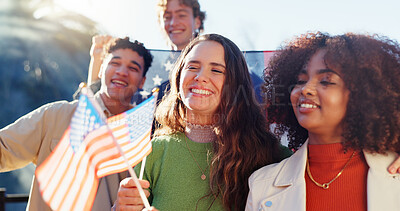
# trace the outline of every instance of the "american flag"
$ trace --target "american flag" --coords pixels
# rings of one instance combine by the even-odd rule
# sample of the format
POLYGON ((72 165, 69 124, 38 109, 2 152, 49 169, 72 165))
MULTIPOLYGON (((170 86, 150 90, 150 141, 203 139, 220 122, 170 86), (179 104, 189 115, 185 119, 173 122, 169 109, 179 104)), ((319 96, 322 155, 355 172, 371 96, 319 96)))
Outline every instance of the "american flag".
MULTIPOLYGON (((111 129, 113 134, 125 155, 130 166, 134 166, 137 164, 146 156, 151 152, 151 130, 153 119, 154 110, 156 105, 157 96, 158 92, 155 92, 152 96, 134 108, 128 111, 110 118, 106 121, 111 129)), ((111 173, 116 173, 124 171, 128 169, 127 165, 122 157, 120 157, 107 161, 99 165, 98 177, 106 176, 111 173)))
POLYGON ((90 210, 92 206, 96 193, 98 185, 98 178, 114 173, 120 172, 128 168, 126 163, 120 163, 121 155, 116 146, 115 140, 122 145, 122 148, 129 160, 129 164, 136 164, 151 151, 150 134, 155 103, 154 95, 142 104, 124 113, 107 120, 109 125, 105 123, 95 107, 98 106, 92 99, 85 94, 81 94, 77 108, 71 120, 70 126, 66 131, 56 148, 52 153, 36 170, 36 177, 39 183, 39 187, 43 198, 53 210, 90 210), (142 127, 135 127, 138 123, 142 127))

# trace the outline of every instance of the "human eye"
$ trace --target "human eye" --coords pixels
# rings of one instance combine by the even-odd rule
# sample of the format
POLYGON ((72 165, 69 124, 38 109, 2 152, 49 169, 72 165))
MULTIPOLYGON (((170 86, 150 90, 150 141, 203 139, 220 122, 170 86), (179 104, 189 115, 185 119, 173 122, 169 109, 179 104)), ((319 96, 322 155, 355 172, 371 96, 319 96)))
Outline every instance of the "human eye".
POLYGON ((296 85, 303 85, 307 83, 307 81, 305 80, 299 79, 296 81, 296 85))
POLYGON ((134 66, 130 66, 129 68, 130 70, 135 72, 139 72, 139 68, 134 66))
POLYGON ((218 74, 224 74, 224 71, 222 70, 216 69, 212 69, 211 71, 218 74))
POLYGON ((178 17, 183 19, 184 18, 188 17, 187 16, 186 14, 179 14, 178 17))
POLYGON ((187 70, 194 71, 198 69, 198 67, 194 65, 187 65, 186 68, 187 70))
POLYGON ((319 83, 325 86, 332 85, 336 84, 329 81, 324 80, 319 83))
POLYGON ((297 85, 303 85, 307 83, 307 76, 306 78, 305 74, 301 74, 297 77, 296 84, 297 85))
POLYGON ((119 64, 119 62, 115 61, 110 61, 110 64, 113 66, 118 66, 119 64))
POLYGON ((321 78, 320 83, 321 85, 325 86, 334 85, 336 84, 332 78, 332 75, 331 74, 327 74, 321 78))
POLYGON ((170 21, 171 19, 171 15, 169 14, 165 14, 163 17, 164 22, 170 21))
POLYGON ((185 18, 189 15, 185 12, 183 11, 180 12, 176 15, 180 18, 185 18))

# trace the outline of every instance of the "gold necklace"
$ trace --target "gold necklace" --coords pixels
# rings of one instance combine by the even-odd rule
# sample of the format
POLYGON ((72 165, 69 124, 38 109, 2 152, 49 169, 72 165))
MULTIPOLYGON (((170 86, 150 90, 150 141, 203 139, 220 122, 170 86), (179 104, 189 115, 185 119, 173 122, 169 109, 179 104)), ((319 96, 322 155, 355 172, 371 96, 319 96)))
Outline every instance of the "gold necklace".
POLYGON ((191 151, 188 145, 187 138, 188 137, 185 137, 186 145, 188 150, 196 164, 202 173, 201 177, 199 177, 203 180, 207 179, 206 178, 205 171, 208 169, 206 168, 203 172, 203 170, 198 163, 191 151))
POLYGON ((307 171, 307 173, 312 182, 313 182, 318 186, 324 189, 328 189, 330 184, 340 176, 349 163, 352 158, 353 158, 355 154, 355 150, 349 159, 339 173, 330 181, 326 183, 322 184, 319 183, 315 181, 311 174, 309 166, 309 159, 307 159, 306 167, 307 171))

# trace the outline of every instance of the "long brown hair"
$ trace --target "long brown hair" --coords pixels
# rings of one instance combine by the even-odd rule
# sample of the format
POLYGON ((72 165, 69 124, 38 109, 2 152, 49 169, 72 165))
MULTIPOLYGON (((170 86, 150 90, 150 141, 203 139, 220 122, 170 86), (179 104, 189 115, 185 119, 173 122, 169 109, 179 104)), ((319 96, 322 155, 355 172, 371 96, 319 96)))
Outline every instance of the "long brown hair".
POLYGON ((244 210, 249 189, 247 181, 252 172, 263 166, 280 161, 282 157, 278 141, 267 129, 265 116, 256 100, 251 80, 245 59, 242 53, 236 45, 228 39, 220 35, 214 34, 209 34, 200 36, 192 41, 185 49, 182 53, 171 75, 171 88, 168 94, 163 99, 156 112, 156 119, 162 125, 155 131, 155 135, 172 134, 178 132, 183 132, 185 127, 185 106, 179 97, 179 89, 181 72, 185 64, 184 58, 192 50, 194 46, 204 41, 213 41, 217 42, 223 46, 226 69, 225 80, 221 96, 221 102, 214 116, 216 128, 217 139, 213 144, 213 156, 210 169, 210 195, 215 196, 222 196, 222 202, 227 210, 244 210))

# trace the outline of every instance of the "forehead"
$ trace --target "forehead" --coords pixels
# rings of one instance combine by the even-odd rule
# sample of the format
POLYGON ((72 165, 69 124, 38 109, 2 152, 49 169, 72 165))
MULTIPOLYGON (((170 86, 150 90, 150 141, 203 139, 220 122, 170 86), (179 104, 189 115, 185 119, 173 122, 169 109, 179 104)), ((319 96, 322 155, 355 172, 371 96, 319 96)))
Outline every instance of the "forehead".
POLYGON ((107 55, 105 60, 107 61, 109 60, 116 59, 121 60, 125 62, 134 64, 137 63, 143 68, 144 66, 144 61, 143 57, 139 55, 136 51, 133 51, 132 49, 126 48, 128 49, 119 49, 115 50, 107 55))
POLYGON ((220 64, 225 65, 224 53, 224 49, 222 45, 220 43, 213 41, 201 41, 192 48, 192 49, 187 55, 185 59, 185 63, 187 63, 191 61, 198 61, 208 63, 216 63, 220 64))
POLYGON ((326 50, 317 50, 311 57, 307 63, 305 65, 304 70, 308 73, 316 73, 316 71, 322 69, 326 69, 325 59, 324 59, 326 54, 326 50))
POLYGON ((169 0, 167 3, 164 13, 168 13, 181 12, 193 13, 193 11, 191 7, 186 5, 182 3, 178 0, 169 0))

